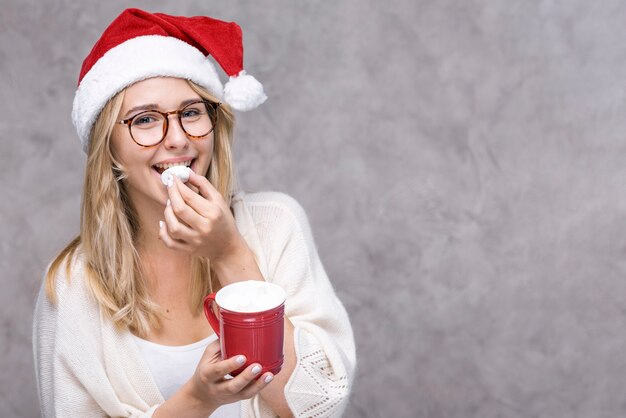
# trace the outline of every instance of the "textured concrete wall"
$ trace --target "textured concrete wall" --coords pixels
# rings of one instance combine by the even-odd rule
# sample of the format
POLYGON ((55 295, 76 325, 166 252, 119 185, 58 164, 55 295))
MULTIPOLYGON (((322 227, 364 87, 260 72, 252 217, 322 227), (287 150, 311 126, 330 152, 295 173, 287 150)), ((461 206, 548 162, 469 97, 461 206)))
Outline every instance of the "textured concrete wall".
MULTIPOLYGON (((359 369, 347 417, 480 417, 613 418, 626 415, 626 263, 623 256, 626 249, 626 116, 624 88, 626 69, 626 8, 623 1, 401 0, 214 2, 201 0, 178 3, 165 1, 137 2, 140 7, 176 14, 207 14, 243 24, 247 68, 264 83, 270 99, 260 110, 239 116, 236 152, 240 182, 247 189, 277 189, 295 196, 307 210, 324 264, 352 318, 358 347, 359 369)), ((125 7, 124 1, 67 1, 2 0, 0 19, 0 235, 0 417, 35 417, 38 411, 31 355, 30 331, 33 303, 46 263, 76 232, 84 160, 69 117, 79 66, 103 28, 125 7)))

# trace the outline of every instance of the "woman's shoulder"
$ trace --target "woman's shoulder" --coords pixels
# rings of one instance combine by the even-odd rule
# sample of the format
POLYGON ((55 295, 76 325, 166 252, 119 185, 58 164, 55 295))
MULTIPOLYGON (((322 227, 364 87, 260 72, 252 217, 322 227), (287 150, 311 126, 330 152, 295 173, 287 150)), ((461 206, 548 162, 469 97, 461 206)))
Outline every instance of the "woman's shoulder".
POLYGON ((53 299, 58 303, 62 303, 68 299, 81 299, 85 300, 90 299, 90 293, 85 278, 85 257, 79 244, 72 252, 64 256, 60 255, 57 259, 49 264, 46 269, 42 286, 48 298, 54 294, 53 299))
POLYGON ((252 229, 256 230, 261 240, 273 247, 278 246, 280 242, 289 241, 296 237, 300 237, 307 241, 312 241, 313 237, 308 217, 302 205, 293 197, 286 193, 274 191, 250 192, 239 191, 233 197, 233 207, 238 225, 244 234, 252 229))

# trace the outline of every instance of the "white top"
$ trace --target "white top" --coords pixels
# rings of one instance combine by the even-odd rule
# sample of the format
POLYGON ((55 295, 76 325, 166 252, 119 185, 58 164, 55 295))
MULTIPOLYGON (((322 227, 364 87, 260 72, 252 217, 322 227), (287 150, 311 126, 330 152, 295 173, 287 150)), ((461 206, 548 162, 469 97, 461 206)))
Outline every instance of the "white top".
MULTIPOLYGON (((159 389, 165 400, 169 399, 181 386, 191 378, 204 351, 208 345, 218 339, 215 333, 203 339, 192 344, 177 346, 162 345, 138 337, 133 334, 133 338, 149 368, 159 389)), ((209 417, 213 418, 240 418, 240 402, 224 405, 215 410, 209 417)))
MULTIPOLYGON (((249 193, 239 192, 233 197, 232 206, 237 227, 254 255, 265 280, 278 285, 286 291, 285 314, 294 325, 294 345, 296 353, 296 365, 285 386, 284 393, 290 409, 295 417, 340 417, 346 408, 355 372, 356 357, 353 333, 347 313, 337 296, 320 260, 305 212, 295 200, 287 195, 275 192, 249 193)), ((33 318, 33 348, 39 398, 43 418, 86 417, 150 417, 164 399, 129 330, 118 328, 100 309, 85 278, 85 261, 80 249, 72 261, 70 275, 66 275, 65 265, 60 267, 56 280, 57 303, 53 304, 46 296, 45 285, 41 287, 33 318)), ((260 395, 242 401, 241 413, 244 418, 264 418, 277 416, 260 395)))

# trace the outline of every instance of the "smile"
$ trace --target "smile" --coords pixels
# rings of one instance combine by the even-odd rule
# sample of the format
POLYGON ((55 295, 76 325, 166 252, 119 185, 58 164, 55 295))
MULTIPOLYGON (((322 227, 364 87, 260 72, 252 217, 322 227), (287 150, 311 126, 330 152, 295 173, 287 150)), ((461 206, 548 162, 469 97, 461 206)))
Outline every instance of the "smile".
POLYGON ((167 169, 171 167, 180 166, 190 167, 192 163, 195 160, 191 159, 190 160, 173 163, 158 163, 153 165, 152 167, 160 174, 167 169))

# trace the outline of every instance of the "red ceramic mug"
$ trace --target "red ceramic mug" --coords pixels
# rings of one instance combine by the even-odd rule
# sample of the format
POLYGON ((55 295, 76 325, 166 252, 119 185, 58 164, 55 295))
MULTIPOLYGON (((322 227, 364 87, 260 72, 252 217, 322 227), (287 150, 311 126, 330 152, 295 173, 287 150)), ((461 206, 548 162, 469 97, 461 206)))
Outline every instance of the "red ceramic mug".
POLYGON ((234 283, 226 286, 217 292, 209 295, 204 300, 204 312, 211 326, 220 340, 222 358, 226 359, 238 355, 245 355, 247 361, 243 366, 230 374, 234 377, 252 363, 261 364, 262 370, 259 376, 266 372, 277 374, 281 369, 284 357, 283 349, 284 333, 284 303, 287 295, 282 288, 269 282, 251 280, 234 283), (213 309, 213 304, 217 304, 218 316, 213 309))

